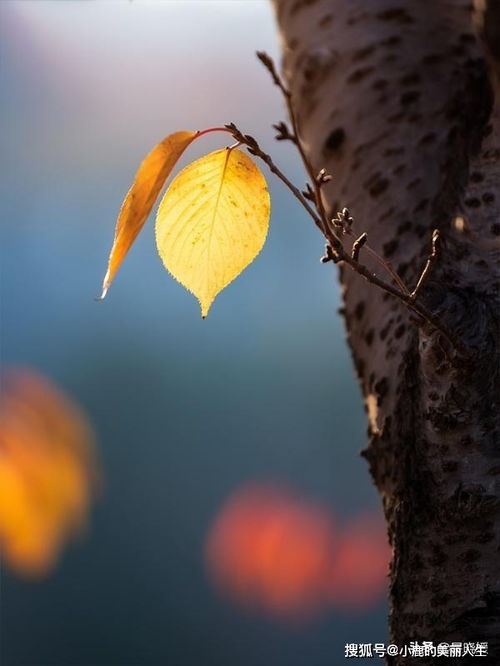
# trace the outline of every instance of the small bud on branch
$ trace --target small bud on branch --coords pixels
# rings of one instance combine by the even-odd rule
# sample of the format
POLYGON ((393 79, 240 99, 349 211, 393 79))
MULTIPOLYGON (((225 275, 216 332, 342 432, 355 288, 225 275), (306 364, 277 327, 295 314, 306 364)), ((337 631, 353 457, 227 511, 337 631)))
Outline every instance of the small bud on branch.
POLYGON ((274 163, 271 157, 260 148, 256 140, 252 136, 242 134, 233 123, 226 126, 236 140, 247 147, 250 153, 262 159, 273 173, 282 181, 303 206, 327 240, 325 255, 321 258, 322 262, 344 262, 369 282, 395 297, 423 322, 429 324, 464 357, 468 356, 468 351, 454 332, 450 329, 417 298, 439 253, 439 232, 433 232, 431 253, 414 291, 410 292, 390 264, 369 247, 366 233, 362 233, 354 242, 350 253, 345 249, 341 238, 345 235, 352 235, 353 218, 347 208, 337 213, 337 217, 332 219, 327 216, 321 194, 321 187, 332 179, 325 169, 316 172, 306 154, 300 138, 297 121, 291 101, 291 94, 282 81, 271 58, 265 52, 257 52, 257 56, 269 72, 274 82, 283 93, 289 114, 292 129, 290 131, 284 122, 273 126, 278 132, 278 140, 292 139, 296 145, 310 180, 302 191, 297 188, 274 163), (382 266, 396 286, 380 278, 367 267, 358 261, 360 251, 362 247, 382 266))
POLYGON ((366 232, 364 232, 354 243, 352 247, 351 257, 356 261, 358 261, 359 253, 361 249, 365 244, 367 241, 368 237, 366 232))

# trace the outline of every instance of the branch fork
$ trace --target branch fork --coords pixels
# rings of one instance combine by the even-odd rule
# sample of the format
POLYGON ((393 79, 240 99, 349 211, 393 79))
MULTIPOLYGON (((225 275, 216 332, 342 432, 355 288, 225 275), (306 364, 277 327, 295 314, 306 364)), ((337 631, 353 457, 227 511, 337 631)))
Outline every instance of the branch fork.
POLYGON ((460 356, 467 357, 469 352, 455 333, 446 326, 443 321, 427 308, 419 297, 433 267, 439 257, 440 249, 440 236, 438 230, 433 230, 431 251, 414 290, 410 291, 390 263, 369 246, 366 232, 356 236, 353 231, 354 221, 347 207, 338 212, 335 218, 328 219, 322 197, 321 188, 332 179, 325 169, 316 172, 306 154, 301 140, 290 92, 284 84, 270 56, 263 52, 257 52, 257 56, 269 72, 274 83, 282 93, 287 107, 291 128, 284 122, 273 125, 277 132, 276 140, 290 140, 296 145, 310 181, 303 190, 297 188, 276 165, 270 156, 262 150, 253 136, 243 134, 233 123, 224 126, 239 143, 246 146, 249 152, 263 160, 269 168, 285 185, 301 204, 326 239, 325 254, 321 259, 322 263, 332 262, 337 263, 343 262, 369 282, 396 298, 416 316, 420 325, 428 324, 442 336, 456 351, 460 356), (390 282, 379 277, 358 259, 362 248, 373 258, 390 277, 390 282), (350 253, 344 246, 342 237, 347 235, 355 238, 350 253))

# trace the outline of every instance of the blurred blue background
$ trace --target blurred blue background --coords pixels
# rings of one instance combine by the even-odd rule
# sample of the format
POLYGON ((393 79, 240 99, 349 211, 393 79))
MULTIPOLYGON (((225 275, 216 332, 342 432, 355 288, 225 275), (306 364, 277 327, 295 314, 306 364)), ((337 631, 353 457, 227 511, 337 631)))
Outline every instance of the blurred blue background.
MULTIPOLYGON (((230 492, 244 482, 264 478, 284 480, 308 497, 328 503, 344 519, 379 503, 359 451, 364 445, 365 421, 338 310, 339 289, 333 268, 318 263, 324 247, 320 235, 280 183, 269 177, 273 211, 269 239, 261 255, 216 301, 206 322, 200 319, 197 301, 166 273, 155 249, 151 219, 125 261, 105 302, 96 303, 121 201, 144 154, 170 131, 195 130, 232 121, 257 138, 295 182, 305 179, 293 149, 273 141, 272 123, 284 118, 282 101, 253 53, 260 48, 279 60, 279 43, 270 6, 264 1, 5 2, 0 3, 1 36, 2 210, 2 364, 27 365, 40 370, 66 389, 86 410, 96 430, 105 483, 85 539, 66 548, 58 568, 42 583, 26 583, 2 572, 2 662, 5 666, 132 665, 330 666, 343 663, 344 643, 385 641, 386 609, 384 603, 359 615, 331 612, 299 629, 244 613, 216 594, 203 569, 203 543, 212 519, 230 492)), ((183 163, 227 143, 225 135, 209 136, 190 149, 183 163)))

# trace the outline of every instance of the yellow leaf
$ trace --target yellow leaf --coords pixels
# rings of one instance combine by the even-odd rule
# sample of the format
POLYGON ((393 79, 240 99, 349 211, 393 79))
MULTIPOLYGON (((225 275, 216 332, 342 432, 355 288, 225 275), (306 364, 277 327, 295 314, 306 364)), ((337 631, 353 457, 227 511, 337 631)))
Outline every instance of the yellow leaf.
POLYGON ((257 256, 265 241, 268 229, 270 209, 270 200, 264 177, 252 160, 244 153, 235 149, 224 149, 209 154, 186 167, 174 180, 165 194, 158 210, 156 224, 156 237, 158 250, 165 266, 172 275, 199 299, 202 317, 206 316, 217 294, 241 273, 246 266, 257 256))
POLYGON ((103 289, 101 298, 104 298, 110 285, 124 258, 144 224, 165 182, 180 156, 199 132, 179 131, 168 136, 153 148, 141 164, 136 174, 134 181, 125 198, 118 217, 113 245, 109 258, 108 269, 103 282, 103 289))

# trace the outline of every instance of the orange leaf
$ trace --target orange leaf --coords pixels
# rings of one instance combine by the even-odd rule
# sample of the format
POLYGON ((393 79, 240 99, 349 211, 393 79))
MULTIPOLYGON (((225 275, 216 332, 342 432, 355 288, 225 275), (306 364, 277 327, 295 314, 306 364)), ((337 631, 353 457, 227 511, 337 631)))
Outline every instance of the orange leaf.
POLYGON ((109 258, 108 269, 104 279, 101 298, 105 297, 106 293, 124 258, 144 224, 165 182, 179 158, 199 132, 179 131, 168 136, 152 149, 141 164, 136 174, 134 181, 125 198, 118 217, 113 245, 109 258))
POLYGON ((4 562, 21 575, 39 577, 47 574, 54 565, 65 541, 84 527, 96 488, 97 473, 93 451, 93 437, 85 417, 71 400, 46 379, 29 370, 17 370, 3 377, 0 411, 0 551, 4 562))

